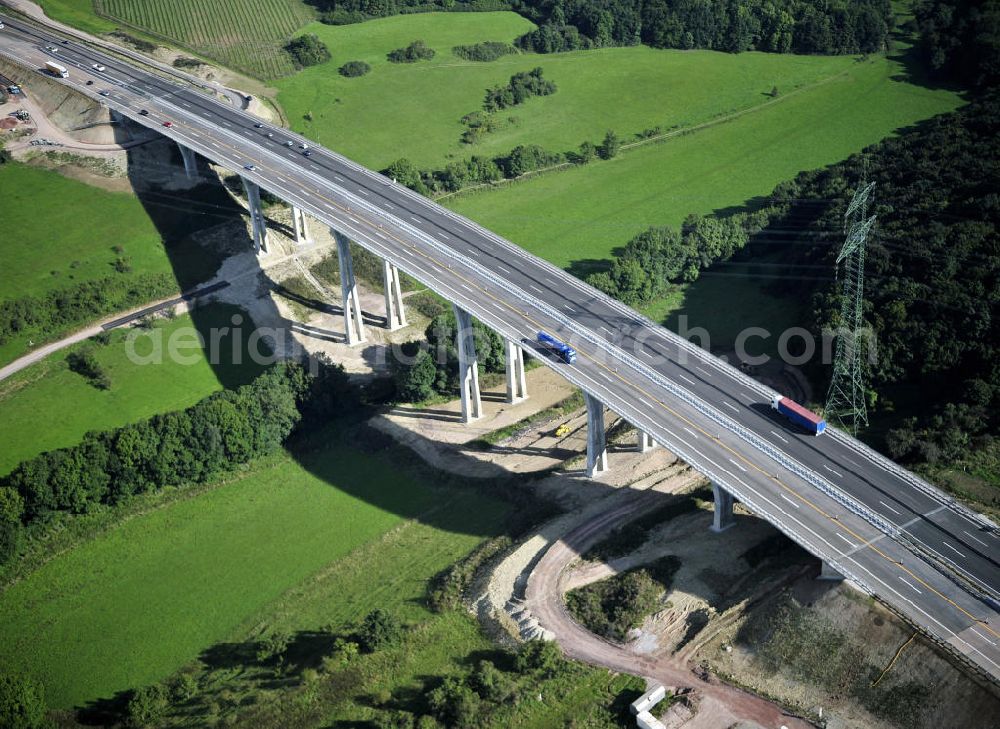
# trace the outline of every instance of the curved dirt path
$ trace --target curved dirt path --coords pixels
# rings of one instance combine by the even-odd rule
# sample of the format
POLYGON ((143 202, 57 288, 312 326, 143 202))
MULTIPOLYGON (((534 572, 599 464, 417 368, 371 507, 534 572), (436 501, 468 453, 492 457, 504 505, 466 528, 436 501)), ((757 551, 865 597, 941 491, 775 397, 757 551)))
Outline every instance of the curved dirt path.
POLYGON ((685 727, 704 729, 726 727, 740 721, 751 722, 767 729, 807 729, 811 724, 788 714, 776 704, 713 679, 700 677, 681 662, 665 657, 656 658, 637 654, 592 634, 574 621, 565 607, 563 576, 566 567, 579 558, 582 547, 592 541, 594 536, 630 519, 636 504, 629 504, 583 524, 549 547, 530 575, 526 593, 526 604, 542 626, 553 633, 564 652, 570 658, 655 680, 666 686, 694 689, 702 698, 698 713, 685 727))

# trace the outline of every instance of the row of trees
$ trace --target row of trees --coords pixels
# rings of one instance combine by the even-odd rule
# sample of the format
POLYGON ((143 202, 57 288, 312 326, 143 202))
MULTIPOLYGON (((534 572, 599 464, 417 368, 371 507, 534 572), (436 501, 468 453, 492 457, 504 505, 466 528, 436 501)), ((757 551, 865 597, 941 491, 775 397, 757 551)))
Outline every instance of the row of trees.
POLYGON ((486 41, 470 45, 461 45, 455 46, 451 49, 455 55, 470 61, 485 62, 489 62, 494 61, 506 55, 518 54, 518 49, 514 46, 508 43, 493 41, 486 41))
POLYGON ((104 504, 118 504, 139 493, 199 482, 279 448, 301 420, 314 422, 351 407, 357 398, 342 368, 321 361, 316 375, 310 375, 303 364, 285 363, 273 367, 247 386, 215 393, 183 411, 167 413, 110 431, 88 433, 78 445, 45 453, 21 463, 0 481, 0 564, 6 563, 19 549, 25 527, 56 512, 87 513, 104 504))
POLYGON ((554 82, 544 79, 543 72, 539 66, 528 72, 519 72, 510 77, 508 84, 488 89, 484 98, 483 109, 488 113, 496 112, 522 103, 534 96, 543 96, 550 95, 556 92, 557 88, 554 82))
POLYGON ((733 52, 754 51, 837 54, 881 51, 887 46, 893 25, 893 15, 889 0, 574 0, 553 3, 523 0, 518 9, 539 24, 539 28, 521 37, 517 42, 521 48, 543 53, 600 47, 634 45, 640 43, 663 48, 702 48, 733 52))
POLYGON ((16 337, 25 334, 63 330, 114 312, 125 310, 169 294, 176 291, 177 283, 169 274, 145 274, 133 276, 110 276, 51 291, 39 296, 28 296, 0 301, 0 345, 16 337))
POLYGON ((778 213, 781 207, 768 207, 752 213, 738 213, 725 218, 689 215, 680 229, 668 227, 652 227, 632 238, 620 254, 615 257, 609 269, 590 274, 586 280, 591 285, 631 306, 640 306, 662 297, 676 284, 689 283, 697 279, 701 271, 718 261, 726 260, 744 247, 752 235, 766 226, 770 217, 778 213))
POLYGON ((387 54, 387 58, 390 62, 397 63, 412 63, 424 60, 431 60, 435 55, 435 51, 427 46, 422 40, 415 40, 405 47, 396 49, 387 54))

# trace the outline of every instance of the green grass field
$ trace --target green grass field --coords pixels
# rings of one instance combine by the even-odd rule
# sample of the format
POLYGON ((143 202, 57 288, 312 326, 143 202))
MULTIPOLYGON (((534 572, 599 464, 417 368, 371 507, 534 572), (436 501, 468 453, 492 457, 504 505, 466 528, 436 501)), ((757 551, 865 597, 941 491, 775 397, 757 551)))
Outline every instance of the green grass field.
MULTIPOLYGON (((76 444, 87 431, 113 428, 162 412, 185 408, 226 384, 232 386, 252 380, 261 370, 244 355, 244 365, 232 365, 231 337, 222 337, 221 358, 219 365, 210 365, 203 351, 197 350, 196 364, 183 365, 165 358, 162 364, 135 365, 128 358, 125 330, 114 332, 108 345, 87 342, 55 354, 0 383, 0 441, 5 445, 0 451, 0 474, 4 474, 23 460, 44 451, 76 444), (112 387, 107 391, 98 390, 79 375, 69 370, 65 360, 69 353, 89 346, 111 379, 112 387)), ((229 326, 233 315, 243 311, 230 305, 212 304, 197 311, 197 329, 204 332, 213 327, 229 326)), ((191 316, 180 316, 173 320, 158 321, 154 331, 163 338, 164 350, 172 334, 193 325, 191 316)), ((152 341, 139 339, 135 348, 139 354, 149 354, 152 341)))
POLYGON ((4 283, 0 297, 13 300, 27 295, 38 295, 82 281, 115 275, 114 263, 119 256, 111 247, 120 244, 135 273, 157 273, 173 271, 159 233, 140 202, 133 195, 108 192, 65 177, 56 172, 16 163, 0 165, 0 191, 8 231, 0 240, 0 270, 4 270, 4 283))
POLYGON ((445 492, 382 458, 334 445, 318 453, 296 459, 282 455, 260 462, 224 486, 130 520, 50 562, 0 595, 0 663, 36 676, 45 684, 47 699, 52 707, 68 707, 165 677, 214 644, 229 639, 240 624, 355 549, 375 540, 409 516, 443 528, 432 536, 448 543, 434 545, 433 556, 411 552, 411 573, 405 560, 394 564, 396 581, 358 603, 351 602, 352 586, 373 590, 362 569, 343 589, 333 582, 334 603, 317 604, 311 617, 350 615, 370 604, 404 604, 430 575, 464 553, 500 522, 506 506, 472 493, 445 492))
POLYGON ((831 164, 919 120, 957 108, 962 101, 954 92, 927 89, 894 79, 903 71, 897 61, 873 56, 866 62, 853 62, 846 75, 735 120, 635 150, 608 161, 545 175, 500 189, 450 200, 448 206, 562 267, 608 258, 615 247, 624 245, 635 234, 652 225, 678 225, 688 213, 707 213, 732 206, 742 206, 755 197, 769 194, 778 182, 794 177, 799 171, 831 164))
POLYGON ((443 167, 450 158, 503 154, 519 144, 535 143, 558 152, 577 148, 584 140, 599 142, 609 127, 625 137, 652 127, 687 126, 768 101, 773 85, 786 93, 851 68, 851 57, 792 56, 758 53, 733 54, 655 50, 647 47, 615 48, 547 55, 529 54, 505 57, 490 63, 469 62, 453 55, 452 46, 488 40, 512 40, 534 26, 516 13, 483 13, 427 14, 380 19, 357 26, 308 26, 331 47, 332 61, 277 81, 280 101, 296 129, 368 166, 380 169, 398 157, 406 157, 421 167, 443 167), (516 119, 472 146, 461 143, 463 115, 480 109, 486 88, 506 83, 512 74, 539 66, 559 86, 555 95, 533 99, 502 114, 516 119), (388 63, 385 53, 420 38, 437 52, 431 61, 412 64, 388 63), (347 60, 364 60, 373 67, 367 76, 347 79, 338 75, 335 70, 347 60))
POLYGON ((94 6, 94 0, 37 0, 39 4, 48 16, 56 20, 92 33, 102 33, 115 30, 115 24, 97 15, 94 6))

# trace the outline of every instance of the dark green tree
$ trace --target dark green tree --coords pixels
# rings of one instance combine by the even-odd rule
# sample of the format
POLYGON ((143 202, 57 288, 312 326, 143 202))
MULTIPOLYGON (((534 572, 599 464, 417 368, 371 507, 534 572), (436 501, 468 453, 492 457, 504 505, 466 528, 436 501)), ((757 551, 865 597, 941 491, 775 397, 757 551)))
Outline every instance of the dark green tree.
POLYGON ((0 726, 11 729, 35 729, 43 725, 46 709, 41 686, 27 676, 2 673, 0 677, 0 726))

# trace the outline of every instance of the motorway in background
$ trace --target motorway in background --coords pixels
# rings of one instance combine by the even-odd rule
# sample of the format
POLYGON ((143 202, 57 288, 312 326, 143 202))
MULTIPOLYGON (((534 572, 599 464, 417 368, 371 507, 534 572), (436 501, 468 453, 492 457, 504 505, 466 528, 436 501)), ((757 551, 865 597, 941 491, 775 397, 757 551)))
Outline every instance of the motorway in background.
MULTIPOLYGON (((75 41, 5 17, 7 27, 0 31, 0 52, 38 72, 51 59, 70 69, 69 79, 57 79, 249 178, 384 257, 525 348, 654 437, 788 535, 994 677, 1000 679, 1000 569, 998 528, 849 437, 832 429, 819 438, 796 429, 769 408, 772 391, 557 268, 409 190, 295 134, 252 117, 189 86, 181 86, 75 41), (572 367, 534 350, 535 333, 542 328, 571 343, 581 356, 572 367)), ((720 558, 725 558, 725 537, 720 535, 720 558)))

